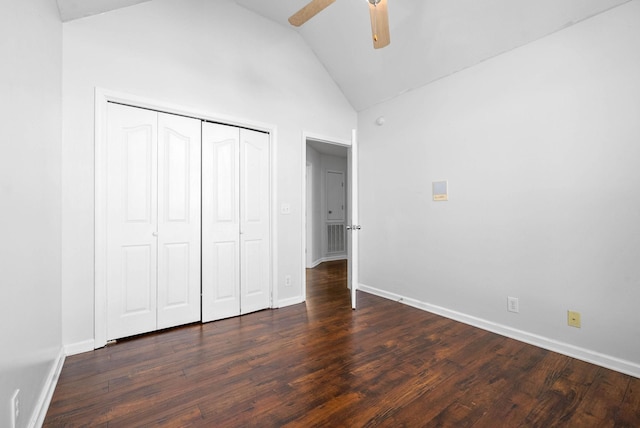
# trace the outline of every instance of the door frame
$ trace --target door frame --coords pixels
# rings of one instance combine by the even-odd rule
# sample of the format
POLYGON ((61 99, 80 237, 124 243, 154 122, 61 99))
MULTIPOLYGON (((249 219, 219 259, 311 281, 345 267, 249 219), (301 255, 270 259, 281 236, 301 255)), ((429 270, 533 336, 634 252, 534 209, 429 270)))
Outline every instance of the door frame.
MULTIPOLYGON (((301 199, 302 203, 302 212, 306 211, 307 197, 307 181, 306 177, 307 169, 307 141, 311 140, 323 143, 328 144, 346 147, 350 157, 351 151, 351 140, 329 137, 305 131, 302 133, 302 167, 301 169, 302 195, 301 199)), ((301 301, 306 301, 307 291, 306 275, 307 263, 307 256, 306 252, 307 248, 307 241, 306 237, 307 229, 307 221, 303 216, 302 227, 302 246, 301 250, 302 258, 301 268, 302 289, 301 301)), ((350 192, 346 194, 347 202, 347 213, 351 210, 350 192)), ((351 183, 352 168, 348 167, 347 174, 347 181, 351 183)), ((347 262, 351 263, 351 254, 347 251, 347 262)), ((349 214, 346 214, 347 220, 348 223, 349 214)), ((352 283, 350 286, 355 288, 352 283)))
MULTIPOLYGON (((306 165, 305 176, 305 191, 304 195, 305 199, 305 218, 304 216, 305 229, 304 233, 305 239, 304 249, 305 253, 305 267, 310 267, 313 261, 312 255, 308 250, 308 246, 313 244, 313 233, 309 234, 309 229, 306 225, 313 222, 313 216, 311 200, 309 197, 313 187, 313 165, 305 160, 306 165)), ((305 157, 306 155, 306 142, 305 144, 305 157)))
POLYGON ((107 137, 107 103, 111 102, 214 122, 265 132, 269 134, 270 194, 270 262, 271 274, 270 279, 270 308, 278 307, 277 270, 277 182, 276 178, 277 164, 277 125, 234 117, 208 111, 199 110, 177 104, 96 87, 94 105, 94 225, 94 350, 107 344, 107 314, 106 253, 107 234, 106 225, 106 159, 107 137))

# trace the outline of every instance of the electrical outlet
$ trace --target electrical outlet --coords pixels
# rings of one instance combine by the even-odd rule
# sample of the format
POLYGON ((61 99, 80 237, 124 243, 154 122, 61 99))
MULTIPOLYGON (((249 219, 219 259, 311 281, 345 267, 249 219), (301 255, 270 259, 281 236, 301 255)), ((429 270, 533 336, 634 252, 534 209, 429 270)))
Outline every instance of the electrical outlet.
POLYGON ((568 311, 567 314, 567 321, 568 325, 573 327, 580 328, 581 328, 581 316, 579 312, 573 311, 568 311))
POLYGON ((18 389, 17 388, 11 398, 11 426, 12 428, 16 428, 18 421, 20 413, 20 407, 19 394, 20 390, 18 389))
POLYGON ((290 287, 292 284, 292 279, 291 275, 286 275, 285 278, 285 286, 290 287))
POLYGON ((508 297, 508 308, 507 308, 509 312, 519 313, 519 303, 518 298, 514 297, 508 297))

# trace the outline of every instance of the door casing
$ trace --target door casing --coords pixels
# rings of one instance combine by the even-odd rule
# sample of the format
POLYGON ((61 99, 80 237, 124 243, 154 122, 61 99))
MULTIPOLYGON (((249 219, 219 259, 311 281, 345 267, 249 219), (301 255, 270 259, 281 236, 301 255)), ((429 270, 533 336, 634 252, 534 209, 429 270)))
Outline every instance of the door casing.
MULTIPOLYGON (((354 173, 351 160, 353 158, 352 147, 352 142, 355 142, 356 135, 356 131, 352 130, 351 141, 342 139, 329 137, 307 132, 303 132, 302 139, 302 163, 301 176, 302 184, 302 212, 305 212, 307 204, 307 141, 311 140, 322 143, 336 145, 344 147, 348 149, 347 172, 347 182, 350 183, 346 193, 347 204, 347 221, 349 225, 351 220, 353 208, 357 207, 353 200, 354 195, 352 193, 351 188, 354 184, 357 185, 357 178, 354 173)), ((302 301, 306 300, 307 287, 306 280, 307 256, 307 222, 303 220, 301 236, 303 240, 302 251, 302 267, 301 271, 302 285, 302 301)), ((357 289, 357 260, 353 258, 351 251, 351 246, 349 248, 347 258, 349 266, 355 268, 356 273, 355 277, 356 281, 352 281, 352 275, 350 274, 348 280, 348 285, 351 291, 352 308, 355 308, 355 292, 357 289)), ((349 236, 348 240, 350 243, 351 239, 349 236)))

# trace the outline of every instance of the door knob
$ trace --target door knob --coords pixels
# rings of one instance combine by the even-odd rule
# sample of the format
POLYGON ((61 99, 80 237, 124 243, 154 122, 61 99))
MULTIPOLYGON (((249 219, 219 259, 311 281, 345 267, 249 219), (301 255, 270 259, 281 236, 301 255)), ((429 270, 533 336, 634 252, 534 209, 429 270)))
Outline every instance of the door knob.
POLYGON ((352 230, 352 228, 349 224, 347 227, 346 225, 346 230, 352 230))
POLYGON ((156 237, 158 236, 158 232, 152 232, 152 234, 155 238, 156 237))

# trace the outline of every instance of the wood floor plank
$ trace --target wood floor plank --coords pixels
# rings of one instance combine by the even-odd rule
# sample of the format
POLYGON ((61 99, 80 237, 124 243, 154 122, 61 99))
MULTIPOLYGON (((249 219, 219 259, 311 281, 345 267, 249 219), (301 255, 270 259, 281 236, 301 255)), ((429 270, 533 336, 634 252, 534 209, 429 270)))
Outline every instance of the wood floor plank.
POLYGON ((598 373, 591 387, 580 404, 579 413, 587 413, 601 420, 614 420, 627 391, 631 380, 628 376, 609 370, 601 369, 598 373))
MULTIPOLYGON (((577 424, 581 426, 593 424, 600 426, 605 425, 604 420, 595 417, 590 413, 588 408, 582 406, 591 389, 593 382, 601 371, 606 370, 597 366, 574 359, 569 359, 562 372, 548 389, 539 395, 536 405, 526 419, 529 423, 539 426, 557 426, 577 424)), ((615 400, 619 403, 623 399, 621 395, 615 400)))
MULTIPOLYGON (((640 426, 638 422, 640 419, 640 379, 636 378, 630 378, 629 383, 622 402, 615 416, 615 427, 627 427, 640 426)), ((616 402, 611 402, 607 405, 612 405, 616 402)))
POLYGON ((419 427, 423 426, 482 427, 546 427, 555 426, 590 427, 640 427, 640 380, 425 312, 393 301, 358 292, 358 310, 352 311, 344 261, 324 263, 307 271, 307 301, 301 304, 203 324, 195 324, 123 340, 105 348, 67 358, 45 420, 44 427, 139 427, 154 426, 183 427, 343 427, 419 427))

